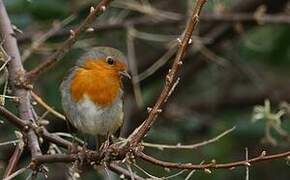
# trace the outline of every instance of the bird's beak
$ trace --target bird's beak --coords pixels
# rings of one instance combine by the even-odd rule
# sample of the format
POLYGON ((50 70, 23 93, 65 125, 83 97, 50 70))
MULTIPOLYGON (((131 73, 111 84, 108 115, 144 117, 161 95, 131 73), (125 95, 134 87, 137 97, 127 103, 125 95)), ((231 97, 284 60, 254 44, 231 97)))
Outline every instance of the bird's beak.
POLYGON ((126 71, 120 71, 119 73, 120 75, 128 78, 128 79, 132 79, 131 78, 130 74, 126 71))

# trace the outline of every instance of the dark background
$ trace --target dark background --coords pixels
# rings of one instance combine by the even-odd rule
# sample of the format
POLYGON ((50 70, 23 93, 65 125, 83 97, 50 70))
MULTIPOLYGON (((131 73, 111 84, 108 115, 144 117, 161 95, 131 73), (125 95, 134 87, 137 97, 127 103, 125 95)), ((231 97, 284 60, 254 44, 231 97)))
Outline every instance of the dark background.
MULTIPOLYGON (((290 101, 290 82, 289 77, 290 71, 290 29, 288 23, 257 23, 253 21, 242 22, 236 21, 227 22, 211 20, 210 16, 206 19, 201 18, 199 26, 185 60, 180 73, 180 82, 159 118, 157 122, 143 141, 149 142, 171 144, 192 144, 212 138, 236 125, 234 131, 217 142, 198 149, 188 150, 160 150, 149 148, 144 151, 163 160, 178 162, 192 162, 198 164, 203 161, 210 162, 213 158, 218 162, 228 162, 245 159, 245 147, 249 148, 249 157, 258 156, 264 149, 269 154, 289 150, 288 136, 281 136, 276 130, 271 130, 273 136, 277 142, 276 146, 260 141, 263 139, 267 120, 263 119, 255 123, 251 122, 254 105, 263 105, 265 99, 270 99, 273 114, 278 111, 282 102, 290 101)), ((132 66, 132 62, 136 62, 138 73, 142 73, 157 61, 165 52, 176 44, 176 40, 183 32, 186 22, 185 16, 189 14, 194 1, 179 1, 171 0, 149 1, 135 1, 128 0, 114 2, 104 15, 98 18, 95 24, 97 31, 85 34, 55 67, 40 76, 34 88, 35 92, 59 112, 63 112, 60 101, 59 85, 68 70, 82 53, 91 47, 98 46, 111 46, 119 49, 128 55, 128 49, 135 54, 130 66, 133 76, 136 69, 132 66), (149 12, 144 6, 149 4, 158 11, 149 12), (125 24, 128 20, 136 24, 130 27, 125 24), (133 36, 133 49, 128 47, 131 42, 133 36)), ((90 6, 95 4, 99 1, 57 0, 4 0, 12 21, 24 34, 17 33, 19 45, 22 53, 30 48, 32 44, 56 24, 62 22, 69 16, 73 16, 73 20, 59 30, 50 38, 32 51, 31 55, 27 58, 24 64, 29 71, 42 61, 58 47, 69 36, 68 31, 79 25, 89 12, 90 6)), ((153 105, 163 86, 166 73, 172 62, 170 58, 150 76, 134 86, 141 89, 141 96, 134 96, 134 87, 131 82, 125 82, 126 94, 126 122, 122 134, 126 136, 143 121, 147 114, 146 108, 153 105)), ((266 13, 274 16, 278 14, 290 18, 290 3, 285 0, 268 1, 264 0, 208 0, 203 13, 237 14, 243 12, 251 15, 259 13, 266 13)), ((290 175, 289 166, 286 160, 275 160, 252 165, 250 169, 250 180, 289 179, 290 175)), ((233 170, 224 169, 214 170, 209 174, 198 170, 190 179, 245 179, 245 168, 241 167, 233 170)), ((138 160, 137 164, 152 174, 158 177, 167 176, 178 171, 169 171, 138 160)), ((66 123, 50 114, 45 117, 50 121, 48 128, 53 132, 68 132, 66 123)), ((0 126, 0 142, 16 139, 14 132, 15 128, 5 121, 0 126)), ((0 175, 4 172, 8 160, 13 151, 13 145, 0 146, 0 175)), ((49 179, 60 179, 64 177, 64 170, 67 165, 60 164, 49 165, 49 179)), ((289 118, 287 112, 282 118, 282 128, 287 132, 290 128, 289 118)), ((94 179, 98 176, 94 170, 84 172, 83 179, 94 179)), ((25 166, 30 153, 26 151, 18 168, 25 166)), ((15 109, 13 101, 7 98, 6 105, 10 110, 15 109)), ((36 104, 36 111, 40 115, 44 113, 45 109, 36 104)), ((17 179, 24 179, 31 173, 27 171, 17 179)), ((185 179, 187 172, 172 179, 185 179)), ((1 89, 3 89, 5 78, 1 76, 1 89)), ((37 179, 45 179, 41 175, 37 179)), ((141 175, 140 171, 134 169, 141 175)))

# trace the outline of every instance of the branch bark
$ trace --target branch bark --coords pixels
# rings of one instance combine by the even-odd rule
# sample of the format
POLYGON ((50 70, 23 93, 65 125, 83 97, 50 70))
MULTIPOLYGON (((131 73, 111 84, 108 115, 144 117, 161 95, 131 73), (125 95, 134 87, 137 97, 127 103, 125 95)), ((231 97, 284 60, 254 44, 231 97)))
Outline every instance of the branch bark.
POLYGON ((235 168, 241 166, 251 166, 251 164, 263 161, 286 158, 290 156, 290 151, 285 152, 271 155, 266 155, 266 154, 265 150, 259 156, 252 158, 248 160, 239 161, 227 163, 218 163, 214 161, 210 163, 206 164, 202 164, 182 163, 177 163, 162 161, 147 155, 142 152, 135 152, 135 155, 140 158, 151 163, 165 168, 176 169, 230 169, 235 168))
POLYGON ((36 130, 38 133, 38 135, 42 136, 42 137, 50 142, 54 143, 62 147, 69 149, 72 147, 72 143, 56 135, 50 133, 43 127, 38 127, 34 126, 31 122, 27 122, 19 118, 5 108, 1 106, 0 107, 0 114, 4 117, 15 126, 21 130, 23 131, 27 131, 36 130))
POLYGON ((176 56, 172 66, 169 72, 166 77, 164 89, 162 91, 157 101, 152 109, 150 109, 150 112, 147 119, 145 120, 139 128, 130 135, 131 139, 130 145, 136 146, 141 140, 149 130, 153 124, 156 120, 159 113, 161 113, 163 105, 164 105, 178 82, 177 73, 179 69, 182 64, 182 60, 190 43, 192 34, 195 29, 199 19, 199 16, 203 7, 206 2, 206 0, 198 0, 194 6, 192 15, 189 22, 187 26, 183 37, 180 43, 180 45, 176 56))
MULTIPOLYGON (((23 86, 23 82, 25 71, 22 65, 19 51, 16 38, 14 36, 14 32, 8 15, 4 5, 3 0, 0 0, 0 32, 2 40, 4 41, 3 46, 6 52, 11 58, 8 65, 9 77, 9 82, 13 90, 14 95, 19 98, 18 111, 20 118, 26 122, 35 121, 32 113, 32 108, 30 102, 30 90, 23 86)), ((41 151, 39 145, 37 137, 32 129, 27 132, 28 145, 31 151, 31 155, 34 157, 36 155, 41 155, 41 151)), ((16 161, 10 161, 14 163, 16 161)), ((22 151, 17 151, 20 152, 22 151)))
POLYGON ((69 37, 57 51, 44 60, 44 62, 39 65, 34 69, 27 73, 26 78, 28 81, 32 81, 36 79, 39 75, 45 71, 50 68, 61 59, 64 55, 74 44, 79 38, 81 34, 87 30, 99 15, 101 15, 107 8, 111 2, 113 0, 102 0, 95 8, 91 7, 89 15, 87 17, 78 28, 75 29, 70 31, 70 35, 69 37))
MULTIPOLYGON (((228 13, 220 14, 210 13, 204 14, 200 16, 200 20, 206 22, 206 23, 219 22, 237 23, 238 22, 245 23, 278 24, 290 24, 290 19, 289 15, 280 14, 276 15, 271 14, 271 15, 266 14, 260 17, 256 17, 253 13, 241 13, 228 13)), ((145 17, 132 18, 119 22, 115 22, 113 23, 107 22, 93 26, 93 31, 86 32, 86 34, 95 34, 100 32, 104 32, 110 30, 119 29, 123 29, 131 25, 135 27, 151 26, 155 26, 173 25, 183 23, 186 17, 182 16, 176 20, 170 19, 161 19, 155 20, 150 17, 144 16, 145 17)), ((34 34, 30 32, 22 34, 17 37, 18 43, 23 44, 32 41, 34 34)), ((75 29, 75 26, 70 28, 66 28, 58 31, 51 37, 61 37, 68 36, 70 33, 69 29, 75 29)))
MULTIPOLYGON (((131 149, 127 149, 126 153, 133 152, 135 156, 156 165, 167 168, 174 169, 201 169, 199 170, 206 169, 230 169, 235 168, 241 166, 250 166, 255 163, 277 159, 285 158, 289 158, 290 154, 290 151, 270 155, 266 155, 266 153, 264 150, 259 156, 246 160, 227 163, 221 163, 213 162, 205 164, 181 163, 168 162, 159 160, 153 157, 149 156, 145 154, 138 148, 136 150, 133 146, 131 149)), ((73 162, 79 159, 89 161, 87 162, 94 161, 100 161, 99 157, 95 151, 82 151, 79 148, 78 151, 70 154, 39 155, 34 156, 31 161, 36 164, 54 163, 59 162, 67 163, 69 162, 73 162)), ((43 132, 41 136, 51 142, 64 147, 68 149, 72 147, 72 143, 61 138, 55 135, 50 134, 46 129, 43 129, 43 132)), ((110 169, 118 173, 124 174, 127 178, 126 174, 132 176, 126 170, 118 166, 111 166, 112 162, 108 165, 109 169, 110 169)), ((8 120, 15 119, 10 122, 21 120, 15 116, 10 116, 10 112, 4 112, 8 110, 3 110, 3 108, 0 108, 0 113, 8 120)), ((25 126, 32 128, 30 125, 23 124, 22 128, 25 126)), ((122 152, 123 149, 113 149, 122 152)), ((117 151, 111 151, 116 152, 117 151)))
POLYGON ((8 165, 5 171, 4 177, 7 177, 11 175, 14 171, 23 152, 23 148, 25 147, 21 147, 18 143, 17 146, 16 146, 13 154, 12 155, 9 160, 8 165))

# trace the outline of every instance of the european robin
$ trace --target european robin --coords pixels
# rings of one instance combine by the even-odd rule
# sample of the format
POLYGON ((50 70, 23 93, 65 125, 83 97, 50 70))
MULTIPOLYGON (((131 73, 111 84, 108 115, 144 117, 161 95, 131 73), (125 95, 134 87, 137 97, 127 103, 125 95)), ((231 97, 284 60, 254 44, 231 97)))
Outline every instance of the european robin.
MULTIPOLYGON (((70 70, 68 76, 63 81, 60 86, 63 108, 70 123, 77 129, 86 134, 96 135, 100 140, 100 136, 102 139, 114 134, 119 131, 123 123, 124 112, 123 107, 123 102, 122 77, 125 76, 130 77, 127 70, 128 70, 125 57, 119 50, 109 47, 95 47, 86 53, 77 61, 75 66, 70 70)), ((100 145, 101 141, 97 143, 100 145)))

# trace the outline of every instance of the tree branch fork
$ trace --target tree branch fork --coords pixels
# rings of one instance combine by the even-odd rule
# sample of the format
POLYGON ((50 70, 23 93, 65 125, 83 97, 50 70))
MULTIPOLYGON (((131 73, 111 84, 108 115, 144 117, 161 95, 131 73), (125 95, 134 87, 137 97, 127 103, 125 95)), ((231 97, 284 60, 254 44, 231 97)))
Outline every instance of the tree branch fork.
POLYGON ((202 164, 184 163, 177 163, 162 161, 145 154, 143 151, 144 147, 140 144, 137 146, 123 146, 123 144, 119 142, 112 144, 105 149, 102 149, 100 153, 81 147, 73 147, 77 146, 68 141, 58 136, 54 135, 50 133, 43 133, 44 127, 40 127, 32 124, 33 123, 26 123, 3 107, 0 107, 0 111, 3 116, 17 127, 23 130, 27 131, 31 128, 41 137, 49 141, 67 149, 68 153, 62 154, 54 154, 50 155, 46 154, 33 157, 31 163, 35 165, 30 167, 35 167, 38 165, 46 163, 54 163, 58 162, 65 163, 74 162, 76 161, 85 162, 89 164, 94 164, 101 165, 104 161, 108 164, 116 162, 121 162, 125 159, 129 157, 142 159, 151 163, 155 165, 160 166, 165 168, 178 169, 197 169, 201 170, 210 169, 232 169, 241 166, 250 166, 253 164, 258 162, 284 158, 288 160, 290 159, 290 151, 275 154, 267 155, 266 151, 262 151, 260 155, 256 157, 250 158, 251 159, 227 163, 217 163, 214 159, 209 163, 202 164))

